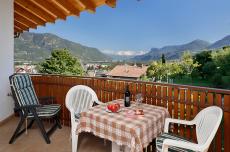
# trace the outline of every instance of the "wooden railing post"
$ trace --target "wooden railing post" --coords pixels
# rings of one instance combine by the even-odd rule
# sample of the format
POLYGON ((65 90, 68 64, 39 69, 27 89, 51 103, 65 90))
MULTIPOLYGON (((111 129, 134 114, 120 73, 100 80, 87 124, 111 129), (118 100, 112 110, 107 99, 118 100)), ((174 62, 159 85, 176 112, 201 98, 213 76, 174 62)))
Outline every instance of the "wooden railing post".
POLYGON ((224 151, 229 152, 230 150, 230 112, 226 110, 229 110, 230 108, 230 95, 224 95, 224 110, 225 108, 226 112, 224 112, 224 141, 223 139, 224 145, 224 151))

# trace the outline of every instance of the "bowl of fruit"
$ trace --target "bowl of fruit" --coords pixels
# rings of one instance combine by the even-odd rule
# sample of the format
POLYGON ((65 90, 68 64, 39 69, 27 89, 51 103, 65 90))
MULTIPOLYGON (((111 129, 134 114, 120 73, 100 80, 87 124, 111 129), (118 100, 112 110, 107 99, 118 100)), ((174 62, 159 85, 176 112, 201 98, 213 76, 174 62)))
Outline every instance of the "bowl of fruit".
POLYGON ((106 110, 108 112, 114 112, 112 113, 120 112, 121 111, 120 104, 118 103, 111 103, 107 105, 106 110))

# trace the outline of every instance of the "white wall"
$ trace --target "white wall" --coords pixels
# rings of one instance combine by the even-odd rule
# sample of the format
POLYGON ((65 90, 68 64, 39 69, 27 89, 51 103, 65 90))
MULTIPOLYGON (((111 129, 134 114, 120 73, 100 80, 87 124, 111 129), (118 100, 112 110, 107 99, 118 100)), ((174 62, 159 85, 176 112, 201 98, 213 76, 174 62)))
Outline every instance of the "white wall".
POLYGON ((8 77, 13 73, 14 69, 13 70, 14 58, 14 41, 13 26, 14 24, 13 19, 14 19, 13 14, 14 9, 13 8, 13 0, 0 0, 0 121, 2 121, 13 113, 13 102, 11 97, 10 97, 6 95, 10 92, 9 81, 8 77))

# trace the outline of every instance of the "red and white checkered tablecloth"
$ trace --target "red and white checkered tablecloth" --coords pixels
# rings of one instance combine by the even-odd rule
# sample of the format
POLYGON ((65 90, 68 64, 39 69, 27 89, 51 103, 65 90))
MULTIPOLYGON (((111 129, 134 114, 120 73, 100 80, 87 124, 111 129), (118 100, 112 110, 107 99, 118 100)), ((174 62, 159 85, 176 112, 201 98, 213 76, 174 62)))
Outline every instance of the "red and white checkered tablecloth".
POLYGON ((120 100, 115 100, 110 102, 116 103, 120 103, 122 108, 121 112, 117 113, 110 113, 106 112, 106 104, 99 105, 91 108, 86 112, 82 112, 77 129, 77 135, 81 132, 90 132, 97 136, 110 140, 120 145, 124 145, 128 146, 131 150, 131 152, 143 152, 143 148, 147 147, 151 141, 155 138, 163 131, 165 118, 170 117, 170 115, 166 108, 146 104, 142 104, 142 108, 144 112, 144 116, 137 116, 133 118, 128 118, 126 112, 127 109, 135 109, 135 106, 133 104, 128 108, 124 108, 123 99, 118 99, 120 100))

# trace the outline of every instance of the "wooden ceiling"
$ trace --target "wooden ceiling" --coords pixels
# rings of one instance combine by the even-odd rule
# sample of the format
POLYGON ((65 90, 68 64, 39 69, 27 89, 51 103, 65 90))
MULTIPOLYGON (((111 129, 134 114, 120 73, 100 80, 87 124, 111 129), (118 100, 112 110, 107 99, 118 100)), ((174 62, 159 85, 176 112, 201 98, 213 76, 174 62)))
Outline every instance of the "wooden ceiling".
POLYGON ((37 29, 37 26, 45 26, 46 23, 54 23, 58 19, 66 20, 67 17, 72 15, 73 16, 80 16, 81 11, 87 11, 91 13, 95 13, 97 7, 103 5, 107 5, 113 8, 116 6, 116 0, 14 0, 14 32, 17 33, 22 33, 23 31, 27 31, 31 28, 37 29))

